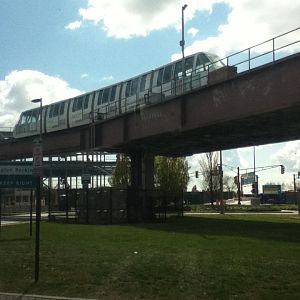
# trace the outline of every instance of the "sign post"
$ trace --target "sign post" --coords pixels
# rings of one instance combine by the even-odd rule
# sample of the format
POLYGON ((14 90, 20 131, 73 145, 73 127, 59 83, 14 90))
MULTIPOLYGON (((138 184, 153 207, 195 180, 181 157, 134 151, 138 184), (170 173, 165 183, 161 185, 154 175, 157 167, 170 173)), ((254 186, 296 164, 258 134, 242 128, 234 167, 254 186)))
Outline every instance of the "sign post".
POLYGON ((82 181, 82 185, 85 192, 86 204, 86 224, 90 223, 89 222, 89 199, 88 190, 88 186, 91 180, 91 175, 87 173, 83 173, 81 177, 82 181))
POLYGON ((42 144, 41 139, 36 139, 34 140, 33 151, 33 173, 36 177, 36 232, 35 255, 35 282, 37 282, 39 278, 39 262, 40 258, 39 254, 40 250, 40 232, 41 210, 41 190, 42 186, 41 185, 42 179, 43 173, 42 175, 43 169, 43 159, 42 144))

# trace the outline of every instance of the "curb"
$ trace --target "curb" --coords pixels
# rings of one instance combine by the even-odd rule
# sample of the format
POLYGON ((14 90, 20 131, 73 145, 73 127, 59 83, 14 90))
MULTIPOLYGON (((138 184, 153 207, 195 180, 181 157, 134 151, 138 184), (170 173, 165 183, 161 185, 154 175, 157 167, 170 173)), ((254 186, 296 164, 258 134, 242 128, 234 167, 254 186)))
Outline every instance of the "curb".
POLYGON ((36 295, 25 294, 9 293, 0 293, 0 300, 97 300, 95 299, 77 298, 62 297, 54 296, 36 295))

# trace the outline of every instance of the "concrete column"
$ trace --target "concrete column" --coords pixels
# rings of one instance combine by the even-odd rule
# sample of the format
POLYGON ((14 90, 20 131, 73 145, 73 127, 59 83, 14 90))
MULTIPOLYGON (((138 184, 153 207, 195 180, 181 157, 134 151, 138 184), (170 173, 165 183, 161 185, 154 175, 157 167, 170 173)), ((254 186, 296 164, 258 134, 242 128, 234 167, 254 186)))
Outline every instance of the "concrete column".
POLYGON ((145 221, 149 221, 154 219, 153 207, 150 196, 152 191, 154 187, 154 155, 140 151, 135 152, 130 154, 131 162, 131 191, 128 198, 128 208, 129 220, 134 221, 138 221, 140 220, 145 221))

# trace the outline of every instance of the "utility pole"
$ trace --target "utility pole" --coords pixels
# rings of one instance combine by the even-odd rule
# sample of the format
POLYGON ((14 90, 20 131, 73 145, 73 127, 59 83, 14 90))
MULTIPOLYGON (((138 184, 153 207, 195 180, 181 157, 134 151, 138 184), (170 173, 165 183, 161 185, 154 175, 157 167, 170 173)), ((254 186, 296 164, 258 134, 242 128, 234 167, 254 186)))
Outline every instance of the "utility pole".
POLYGON ((241 168, 237 167, 237 178, 238 194, 238 205, 242 204, 241 203, 241 193, 240 178, 240 169, 241 168))
POLYGON ((221 204, 220 202, 221 208, 221 214, 224 214, 224 207, 223 190, 223 176, 222 159, 222 150, 220 150, 220 167, 219 171, 220 181, 220 200, 221 204))

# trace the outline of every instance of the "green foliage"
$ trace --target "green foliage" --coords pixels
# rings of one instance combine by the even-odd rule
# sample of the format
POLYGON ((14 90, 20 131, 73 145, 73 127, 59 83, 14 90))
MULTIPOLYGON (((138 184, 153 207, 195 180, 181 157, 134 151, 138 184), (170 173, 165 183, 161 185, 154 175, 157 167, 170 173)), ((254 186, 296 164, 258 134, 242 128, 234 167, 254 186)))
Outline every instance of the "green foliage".
POLYGON ((129 185, 130 185, 130 161, 128 157, 123 154, 117 154, 116 164, 116 168, 113 170, 112 175, 109 179, 108 181, 111 186, 118 187, 123 187, 129 185))
POLYGON ((188 164, 185 158, 172 158, 157 156, 155 159, 155 183, 158 188, 163 191, 169 193, 179 193, 186 189, 189 181, 189 176, 188 171, 189 169, 188 164))

